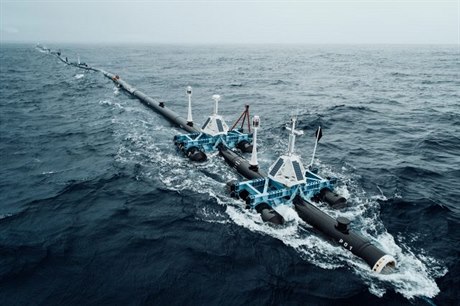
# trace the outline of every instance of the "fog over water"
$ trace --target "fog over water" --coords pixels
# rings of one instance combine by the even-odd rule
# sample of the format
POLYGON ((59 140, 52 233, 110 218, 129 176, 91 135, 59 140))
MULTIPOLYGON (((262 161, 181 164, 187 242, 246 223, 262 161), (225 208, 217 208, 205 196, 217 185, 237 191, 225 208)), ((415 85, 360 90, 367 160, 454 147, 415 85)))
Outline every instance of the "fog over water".
POLYGON ((6 1, 1 2, 1 42, 43 42, 114 43, 241 43, 321 43, 346 44, 350 43, 441 44, 456 44, 459 40, 459 2, 454 0, 441 1, 299 1, 138 1, 6 1))

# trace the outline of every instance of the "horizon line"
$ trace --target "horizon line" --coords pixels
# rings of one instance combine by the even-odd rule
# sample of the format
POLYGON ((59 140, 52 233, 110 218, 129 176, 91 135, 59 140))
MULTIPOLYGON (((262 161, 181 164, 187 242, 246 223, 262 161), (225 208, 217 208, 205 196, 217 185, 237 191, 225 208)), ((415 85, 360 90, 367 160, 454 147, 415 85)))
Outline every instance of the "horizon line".
POLYGON ((55 41, 49 40, 42 41, 20 40, 1 40, 0 44, 30 44, 34 45, 41 44, 66 44, 97 45, 132 45, 136 44, 143 45, 402 45, 454 45, 460 47, 460 43, 456 42, 409 42, 405 43, 395 42, 160 42, 138 41, 110 41, 106 42, 82 41, 55 41))

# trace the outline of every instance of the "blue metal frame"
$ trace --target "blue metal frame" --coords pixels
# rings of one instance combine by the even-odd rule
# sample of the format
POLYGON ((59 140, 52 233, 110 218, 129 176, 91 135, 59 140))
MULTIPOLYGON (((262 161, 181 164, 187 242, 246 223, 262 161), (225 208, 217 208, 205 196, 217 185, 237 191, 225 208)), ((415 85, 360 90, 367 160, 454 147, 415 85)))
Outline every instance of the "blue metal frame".
POLYGON ((203 133, 181 134, 175 136, 174 139, 175 143, 181 147, 185 152, 192 147, 196 147, 200 149, 204 152, 211 152, 216 150, 218 145, 221 143, 225 145, 229 148, 234 148, 239 143, 244 140, 252 143, 252 134, 247 134, 243 133, 238 130, 231 130, 226 134, 213 136, 203 133))
POLYGON ((293 186, 289 188, 267 177, 235 183, 235 192, 239 195, 242 191, 246 191, 249 194, 246 199, 246 203, 252 208, 253 208, 262 203, 266 203, 273 208, 282 204, 290 204, 294 197, 298 194, 303 198, 308 201, 315 197, 324 188, 328 188, 332 191, 337 180, 335 178, 327 179, 322 178, 310 170, 306 170, 305 176, 307 179, 306 183, 293 186))

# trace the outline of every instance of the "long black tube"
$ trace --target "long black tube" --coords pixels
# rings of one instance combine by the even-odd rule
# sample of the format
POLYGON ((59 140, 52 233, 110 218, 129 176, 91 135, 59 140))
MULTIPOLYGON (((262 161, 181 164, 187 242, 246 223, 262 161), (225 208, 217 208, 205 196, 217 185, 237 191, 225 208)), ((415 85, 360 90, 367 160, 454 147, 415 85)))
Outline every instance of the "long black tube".
POLYGON ((252 170, 250 165, 248 161, 243 157, 234 152, 224 145, 220 144, 218 147, 220 153, 228 164, 239 172, 243 176, 249 179, 262 178, 268 176, 265 172, 259 169, 256 171, 252 170))
POLYGON ((145 105, 159 113, 169 120, 188 132, 193 133, 200 132, 195 126, 189 126, 186 119, 181 116, 167 107, 165 106, 163 102, 158 102, 144 93, 117 77, 113 74, 105 71, 104 70, 100 70, 103 74, 126 91, 132 95, 137 98, 145 105))
POLYGON ((140 100, 146 105, 152 108, 159 113, 172 122, 177 124, 181 128, 191 133, 195 133, 200 131, 194 126, 190 126, 187 124, 187 120, 176 113, 162 104, 160 103, 156 103, 153 99, 149 97, 139 90, 135 90, 132 94, 140 100))
MULTIPOLYGON (((396 263, 393 257, 387 254, 375 246, 368 240, 350 229, 348 226, 349 221, 344 218, 335 219, 330 216, 315 206, 303 200, 300 196, 296 196, 293 202, 295 208, 298 213, 300 218, 312 226, 321 233, 334 241, 361 258, 377 273, 386 272, 395 267, 396 263)), ((248 161, 233 151, 224 146, 220 146, 219 151, 229 165, 236 169, 241 175, 248 179, 253 179, 266 177, 266 174, 260 170, 256 171, 251 170, 248 161)))
POLYGON ((396 263, 394 259, 378 248, 368 240, 362 236, 351 230, 348 226, 349 221, 345 218, 340 217, 336 220, 319 209, 315 206, 304 201, 300 196, 296 196, 293 203, 301 219, 311 225, 320 232, 326 236, 361 258, 371 267, 373 271, 380 273, 385 267, 394 268, 396 263))

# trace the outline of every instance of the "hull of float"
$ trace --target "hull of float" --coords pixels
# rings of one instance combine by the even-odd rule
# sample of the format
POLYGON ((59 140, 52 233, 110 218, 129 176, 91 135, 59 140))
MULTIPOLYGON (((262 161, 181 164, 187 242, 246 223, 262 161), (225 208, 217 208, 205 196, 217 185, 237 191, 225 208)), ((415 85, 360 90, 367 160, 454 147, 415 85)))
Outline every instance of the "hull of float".
MULTIPOLYGON (((253 170, 251 166, 247 160, 243 157, 239 155, 223 145, 219 145, 218 149, 221 155, 230 166, 237 170, 240 174, 249 179, 262 178, 266 176, 266 173, 258 169, 257 171, 253 170)), ((267 204, 259 206, 255 208, 260 215, 263 221, 268 222, 275 224, 284 224, 284 218, 277 212, 267 204)))
POLYGON ((347 200, 343 197, 332 191, 328 188, 326 187, 321 190, 319 195, 319 199, 323 202, 327 203, 328 204, 333 208, 335 209, 339 209, 345 207, 347 204, 347 200))

